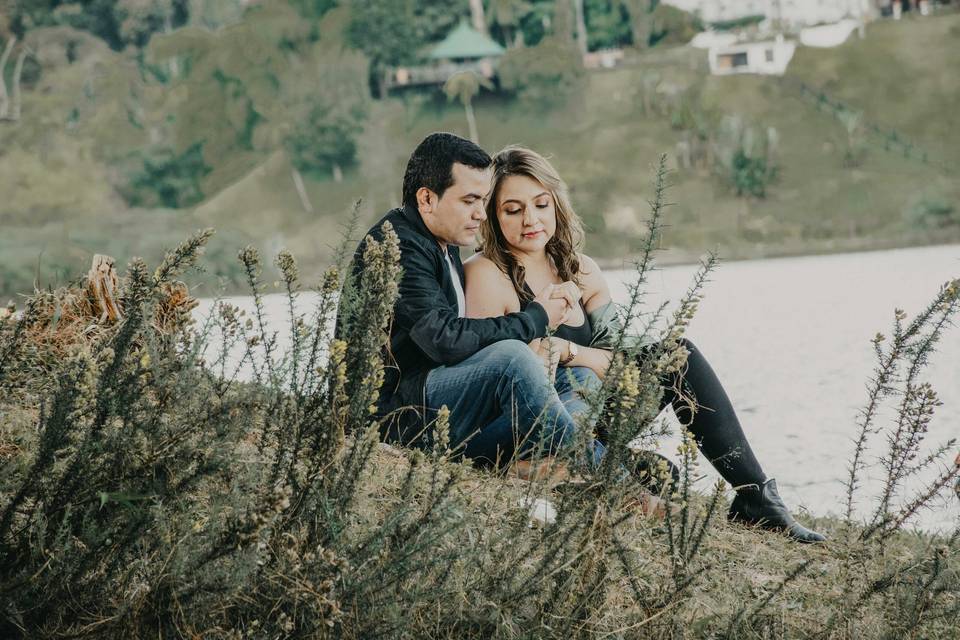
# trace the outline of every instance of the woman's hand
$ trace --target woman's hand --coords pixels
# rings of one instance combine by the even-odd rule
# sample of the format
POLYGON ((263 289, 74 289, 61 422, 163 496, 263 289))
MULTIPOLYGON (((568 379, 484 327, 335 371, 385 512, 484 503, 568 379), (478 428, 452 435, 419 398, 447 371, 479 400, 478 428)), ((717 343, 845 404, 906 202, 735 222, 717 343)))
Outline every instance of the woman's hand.
POLYGON ((566 321, 572 308, 578 305, 581 293, 572 281, 559 284, 552 284, 545 286, 533 300, 538 303, 544 308, 548 316, 548 325, 550 329, 555 329, 566 321))

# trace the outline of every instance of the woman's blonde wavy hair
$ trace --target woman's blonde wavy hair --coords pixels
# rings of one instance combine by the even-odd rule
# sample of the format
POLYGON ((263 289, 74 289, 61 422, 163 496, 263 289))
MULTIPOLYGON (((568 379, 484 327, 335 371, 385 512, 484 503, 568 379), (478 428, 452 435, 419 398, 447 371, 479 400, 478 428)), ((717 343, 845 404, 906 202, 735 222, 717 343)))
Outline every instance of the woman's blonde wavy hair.
POLYGON ((548 160, 534 151, 520 146, 508 146, 496 154, 493 159, 492 187, 486 206, 487 218, 480 226, 481 238, 480 253, 495 264, 509 277, 520 300, 528 301, 534 298, 524 287, 525 270, 512 253, 500 227, 497 217, 497 203, 503 182, 510 176, 527 176, 542 184, 552 195, 556 213, 556 232, 546 245, 546 253, 552 260, 562 281, 571 280, 580 285, 579 275, 580 269, 579 252, 582 247, 584 234, 581 221, 571 205, 567 186, 548 160))

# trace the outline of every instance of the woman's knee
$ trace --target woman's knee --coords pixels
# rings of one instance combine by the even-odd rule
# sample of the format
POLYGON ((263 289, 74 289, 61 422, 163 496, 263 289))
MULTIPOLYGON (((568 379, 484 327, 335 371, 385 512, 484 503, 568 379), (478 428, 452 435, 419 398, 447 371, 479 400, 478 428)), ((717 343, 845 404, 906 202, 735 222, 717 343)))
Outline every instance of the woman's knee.
POLYGON ((591 368, 578 366, 565 368, 558 372, 558 376, 563 375, 570 377, 571 386, 576 390, 586 393, 594 392, 600 389, 602 385, 602 380, 591 368))

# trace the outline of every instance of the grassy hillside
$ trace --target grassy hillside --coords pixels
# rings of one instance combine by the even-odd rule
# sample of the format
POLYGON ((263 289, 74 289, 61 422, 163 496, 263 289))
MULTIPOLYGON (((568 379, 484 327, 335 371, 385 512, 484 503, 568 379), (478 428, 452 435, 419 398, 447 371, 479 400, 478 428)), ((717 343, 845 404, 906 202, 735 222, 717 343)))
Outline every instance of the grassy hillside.
MULTIPOLYGON (((528 145, 551 156, 571 186, 574 202, 591 231, 587 250, 615 265, 633 251, 651 190, 650 167, 663 151, 674 157, 685 134, 670 109, 643 110, 645 83, 654 72, 660 78, 656 101, 686 100, 692 113, 712 127, 735 115, 758 131, 776 129, 778 176, 763 199, 736 197, 723 178, 703 167, 674 172, 667 259, 684 259, 716 246, 725 257, 751 257, 960 240, 960 222, 937 228, 917 222, 931 208, 960 221, 960 183, 951 169, 960 159, 960 134, 951 124, 960 95, 960 77, 955 73, 960 14, 934 18, 872 23, 864 41, 856 38, 833 50, 799 48, 784 79, 750 76, 710 77, 703 52, 681 47, 655 48, 616 70, 591 72, 581 97, 545 112, 488 92, 475 100, 481 143, 491 151, 511 142, 528 145), (862 113, 862 122, 895 132, 929 155, 927 164, 886 149, 875 134, 861 134, 862 155, 855 167, 844 161, 849 137, 840 118, 797 89, 801 81, 862 113)), ((201 98, 203 86, 186 81, 166 87, 142 77, 131 57, 84 39, 82 64, 58 65, 24 96, 24 121, 6 129, 0 156, 0 189, 13 195, 0 206, 5 232, 0 240, 0 293, 27 289, 37 273, 44 284, 86 266, 92 252, 108 252, 122 261, 137 253, 153 259, 186 229, 212 225, 221 232, 211 246, 213 273, 234 287, 239 271, 232 258, 239 246, 252 242, 271 252, 286 245, 303 258, 305 273, 317 274, 328 257, 338 228, 357 199, 362 199, 361 220, 366 224, 397 202, 405 157, 422 136, 437 129, 467 134, 462 108, 441 96, 409 94, 371 103, 358 146, 358 162, 339 183, 324 175, 304 176, 314 213, 305 212, 294 188, 291 162, 276 142, 289 112, 270 88, 271 76, 301 78, 308 60, 347 60, 339 34, 345 15, 335 10, 321 23, 320 38, 306 58, 283 62, 248 35, 280 29, 277 14, 260 15, 215 35, 183 29, 153 43, 147 55, 158 65, 173 51, 193 51, 205 65, 226 68, 267 59, 263 84, 250 95, 264 117, 251 127, 249 148, 206 146, 205 159, 213 171, 202 180, 205 200, 191 210, 128 210, 112 186, 125 159, 150 143, 151 135, 167 136, 182 151, 190 141, 211 139, 211 128, 247 126, 234 104, 201 98), (179 120, 151 122, 153 110, 176 109, 179 120), (146 105, 137 124, 136 105, 146 105)))

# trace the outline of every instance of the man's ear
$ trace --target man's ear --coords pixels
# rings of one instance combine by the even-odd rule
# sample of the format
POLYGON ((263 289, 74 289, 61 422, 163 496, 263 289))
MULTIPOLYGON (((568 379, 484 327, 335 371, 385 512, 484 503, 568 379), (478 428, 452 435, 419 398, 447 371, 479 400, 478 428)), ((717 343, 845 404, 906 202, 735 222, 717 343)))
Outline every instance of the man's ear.
POLYGON ((424 215, 433 213, 435 207, 438 200, 436 193, 425 187, 420 187, 415 194, 419 212, 424 215))

